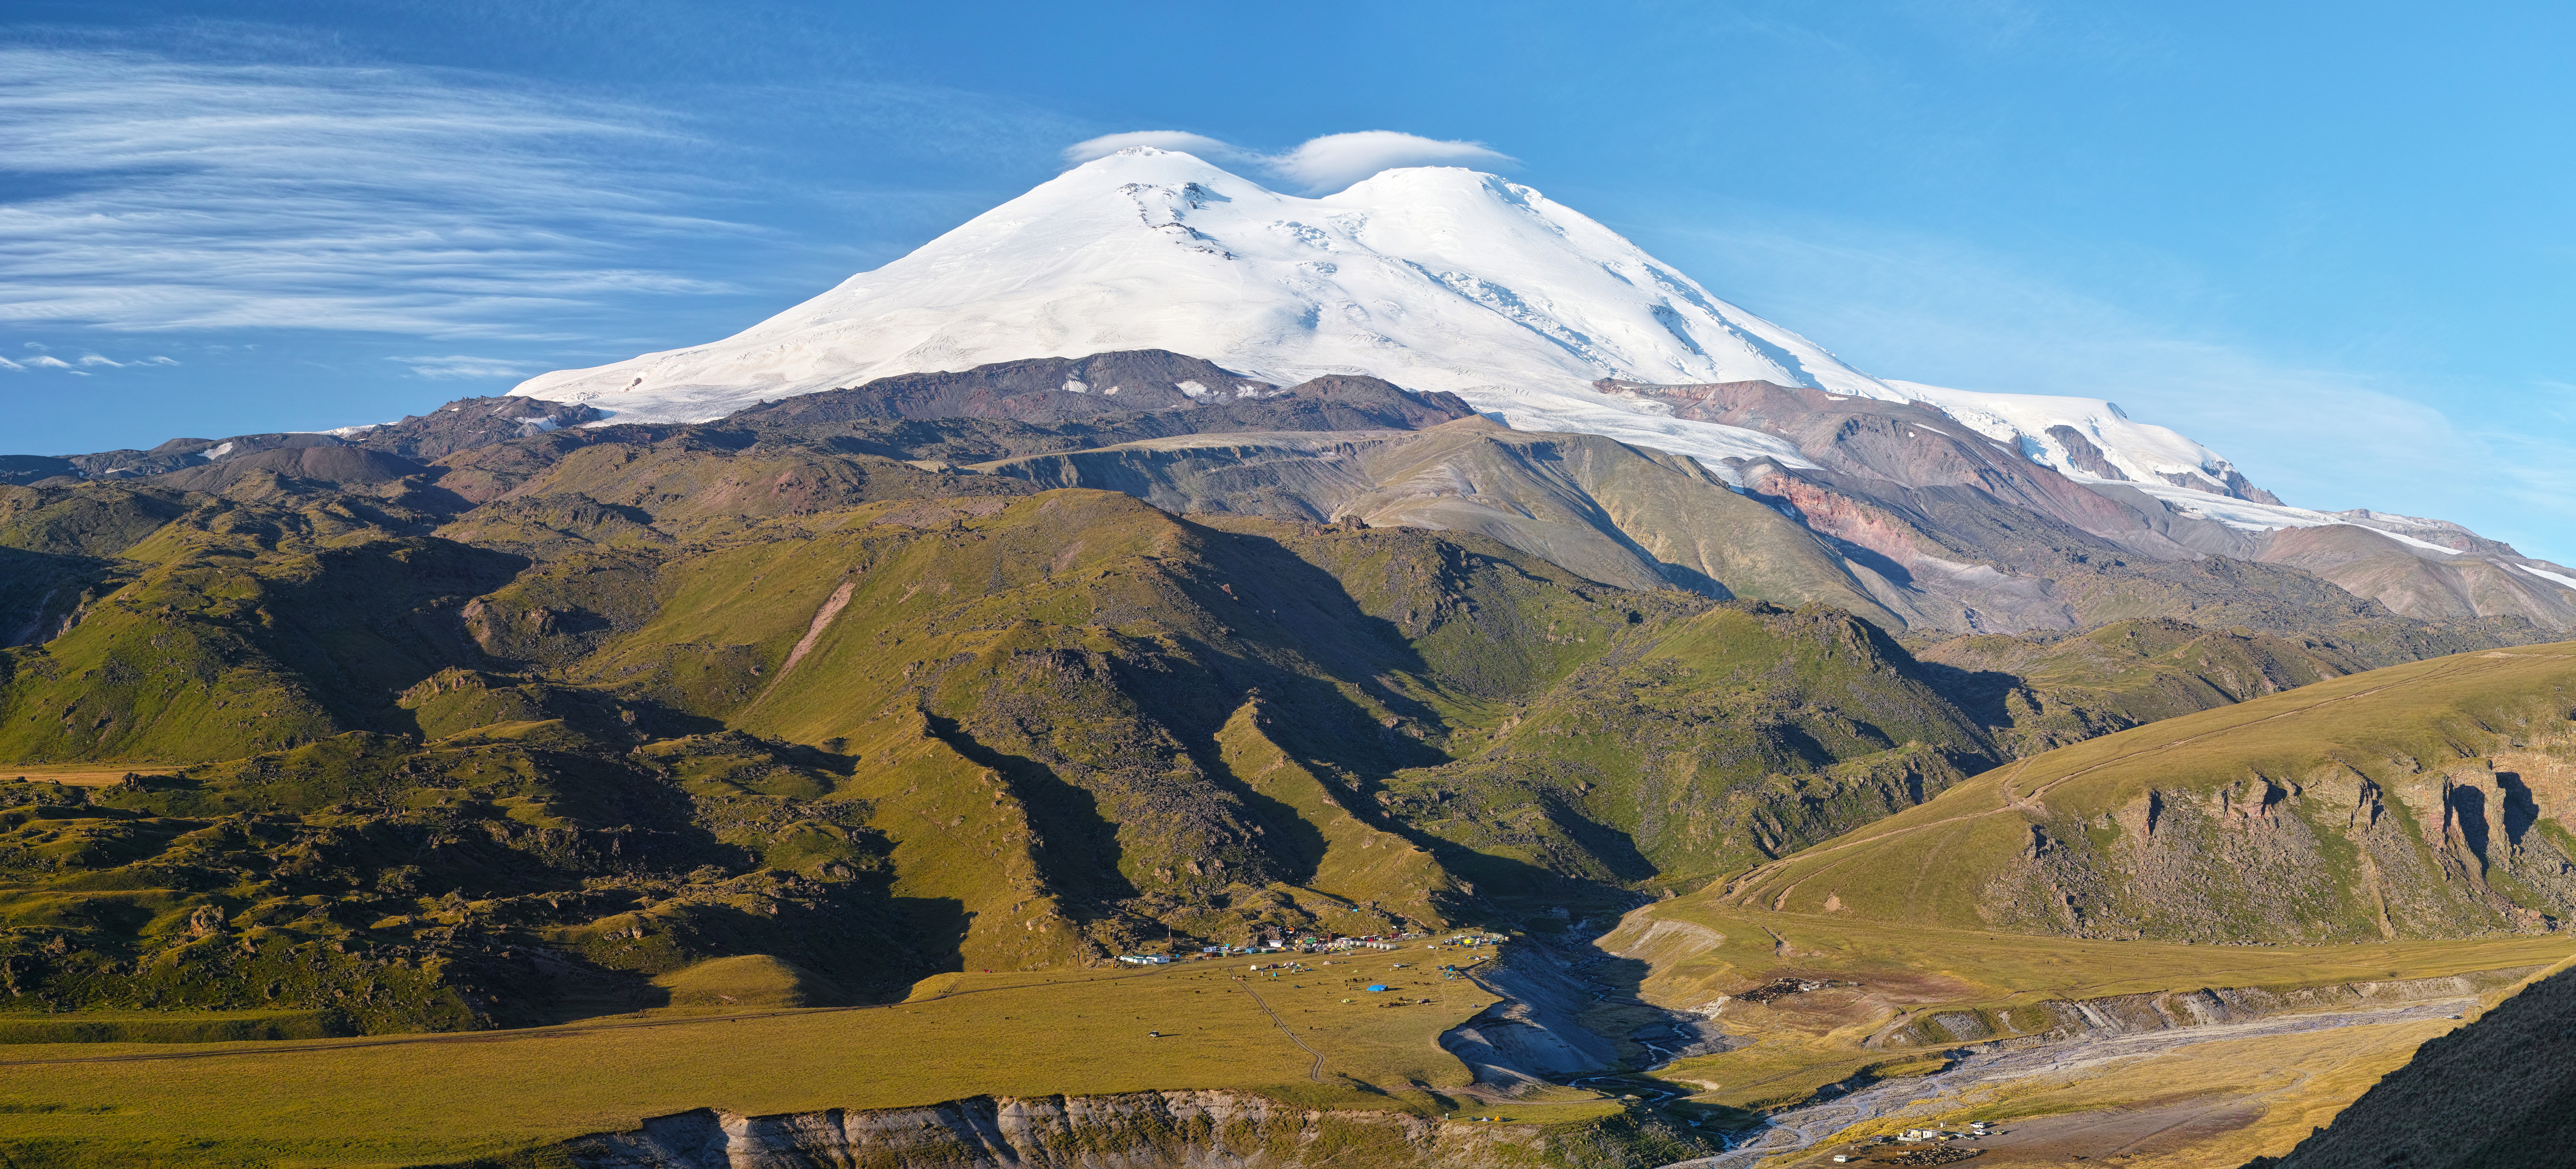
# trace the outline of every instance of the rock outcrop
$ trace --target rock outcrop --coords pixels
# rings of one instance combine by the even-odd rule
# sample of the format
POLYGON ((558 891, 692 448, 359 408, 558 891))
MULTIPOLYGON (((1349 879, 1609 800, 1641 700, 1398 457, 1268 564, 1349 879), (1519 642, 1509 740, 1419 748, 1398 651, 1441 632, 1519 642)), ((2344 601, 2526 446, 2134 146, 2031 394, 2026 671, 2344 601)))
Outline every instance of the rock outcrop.
POLYGON ((981 1097, 916 1108, 823 1111, 754 1117, 707 1109, 647 1120, 637 1131, 583 1136, 560 1147, 583 1169, 835 1169, 852 1165, 894 1169, 1286 1169, 1290 1167, 1367 1166, 1371 1169, 1473 1169, 1500 1164, 1574 1160, 1586 1165, 1643 1166, 1704 1151, 1659 1123, 1616 1120, 1569 1130, 1510 1123, 1447 1122, 1393 1111, 1321 1110, 1297 1107, 1245 1092, 1165 1091, 1089 1097, 981 1097))

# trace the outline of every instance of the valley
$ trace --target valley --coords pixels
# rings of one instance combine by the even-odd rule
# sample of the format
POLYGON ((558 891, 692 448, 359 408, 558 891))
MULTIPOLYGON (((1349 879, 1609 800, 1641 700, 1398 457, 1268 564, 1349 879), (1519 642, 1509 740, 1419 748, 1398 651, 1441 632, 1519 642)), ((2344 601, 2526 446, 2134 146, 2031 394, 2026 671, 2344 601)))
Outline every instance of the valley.
POLYGON ((557 375, 384 425, 11 460, 0 498, 0 1151, 16 1166, 1076 1166, 1789 1166, 1856 1149, 1923 1124, 1993 1121, 1979 1163, 2231 1164, 2282 1153, 2426 1042, 2563 967, 2576 895, 2576 593, 2558 567, 2441 520, 2291 508, 2200 444, 2097 400, 1978 394, 1873 378, 1690 285, 1599 225, 1499 178, 1420 173, 1312 201, 1261 191, 1189 157, 1145 149, 1087 164, 885 271, 723 344, 557 375), (1143 273, 1111 299, 1203 293, 1219 264, 1256 307, 1365 288, 1418 300, 1403 328, 1361 309, 1281 335, 1141 308, 1137 329, 1066 318, 1121 345, 985 352, 995 320, 1086 300, 1100 271, 1143 273), (950 313, 907 284, 968 243, 1007 257, 1034 233, 1101 240, 950 313), (1510 247, 1469 256, 1417 227, 1423 199, 1510 247), (1575 292, 1516 300, 1493 255, 1575 292))

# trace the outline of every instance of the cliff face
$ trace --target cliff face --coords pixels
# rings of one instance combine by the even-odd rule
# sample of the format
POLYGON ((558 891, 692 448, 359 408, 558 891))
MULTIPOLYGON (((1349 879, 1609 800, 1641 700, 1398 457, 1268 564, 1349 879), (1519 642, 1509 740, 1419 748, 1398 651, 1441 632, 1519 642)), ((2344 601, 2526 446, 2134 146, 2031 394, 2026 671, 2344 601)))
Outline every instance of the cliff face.
POLYGON ((1369 1166, 1373 1169, 1462 1169, 1506 1163, 1648 1165, 1701 1152, 1676 1134, 1613 1122, 1567 1132, 1516 1124, 1448 1123, 1395 1112, 1308 1110, 1254 1095, 1209 1091, 1171 1091, 1089 1097, 977 1098, 918 1108, 825 1111, 754 1118, 707 1109, 649 1120, 637 1131, 578 1138, 561 1149, 585 1169, 838 1169, 1261 1169, 1295 1166, 1369 1166))

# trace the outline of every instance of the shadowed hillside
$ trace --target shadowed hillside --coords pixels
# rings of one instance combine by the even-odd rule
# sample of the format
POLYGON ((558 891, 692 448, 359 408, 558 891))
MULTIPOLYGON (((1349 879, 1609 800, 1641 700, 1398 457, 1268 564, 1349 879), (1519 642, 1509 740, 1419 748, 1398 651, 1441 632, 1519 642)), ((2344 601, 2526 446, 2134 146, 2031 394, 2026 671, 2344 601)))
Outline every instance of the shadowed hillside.
POLYGON ((2284 1156, 2259 1158, 2245 1169, 2357 1169, 2404 1166, 2410 1169, 2511 1169, 2564 1163, 2576 1137, 2576 1060, 2570 1059, 2567 1041, 2576 1030, 2576 973, 2562 972, 2532 983, 2463 1029, 2425 1042, 2408 1064, 2390 1073, 2325 1127, 2284 1156))

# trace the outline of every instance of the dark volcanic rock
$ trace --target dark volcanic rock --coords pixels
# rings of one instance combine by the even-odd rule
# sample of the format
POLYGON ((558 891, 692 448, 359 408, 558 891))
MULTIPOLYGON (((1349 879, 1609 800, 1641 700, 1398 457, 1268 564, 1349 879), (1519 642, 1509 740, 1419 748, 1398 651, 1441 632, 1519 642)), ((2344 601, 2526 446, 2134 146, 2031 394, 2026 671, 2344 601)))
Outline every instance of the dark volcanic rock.
POLYGON ((349 487, 382 483, 420 473, 426 469, 416 462, 378 451, 337 446, 280 448, 168 473, 159 481, 179 489, 218 492, 254 472, 266 471, 291 478, 349 487))
POLYGON ((48 456, 22 455, 0 455, 0 485, 25 485, 63 476, 79 477, 80 469, 68 459, 48 456))
POLYGON ((727 421, 754 426, 784 422, 814 423, 872 418, 980 418, 1049 423, 1108 413, 1172 408, 1279 392, 1277 386, 1228 371, 1203 360, 1156 349, 1098 354, 1082 358, 1043 358, 990 364, 963 371, 908 374, 878 379, 861 386, 802 395, 735 413, 727 421))
POLYGON ((990 419, 1048 426, 1072 422, 1103 422, 1147 412, 1180 412, 1190 420, 1120 427, 1119 439, 1230 431, 1417 429, 1474 414, 1464 401, 1446 393, 1415 393, 1373 377, 1331 375, 1286 388, 1233 373, 1199 359, 1157 350, 1101 354, 1079 359, 1048 358, 998 363, 964 371, 897 375, 854 387, 804 395, 740 411, 724 420, 725 425, 766 431, 880 419, 990 419))
POLYGON ((407 416, 400 421, 355 432, 348 443, 426 463, 453 452, 599 420, 604 416, 592 407, 524 397, 500 396, 462 399, 448 403, 425 415, 407 416))
MULTIPOLYGON (((317 432, 280 432, 231 436, 223 439, 175 438, 148 450, 123 449, 66 456, 0 456, 0 484, 28 484, 63 476, 79 479, 133 479, 225 464, 276 451, 353 447, 389 455, 402 464, 429 462, 454 452, 595 421, 604 416, 589 406, 505 396, 455 400, 428 414, 350 432, 349 437, 317 432)), ((273 459, 254 468, 334 482, 378 482, 391 463, 376 461, 273 459)), ((215 490, 240 478, 241 471, 188 477, 184 486, 215 490)))
POLYGON ((2074 427, 2060 424, 2048 428, 2046 433, 2060 442, 2067 452, 2069 460, 2080 469, 2104 478, 2121 481, 2129 481, 2130 477, 2108 461, 2106 454, 2085 435, 2074 427))
POLYGON ((271 450, 344 445, 340 439, 324 433, 278 432, 235 436, 218 440, 191 438, 171 439, 147 451, 127 449, 68 456, 64 461, 71 463, 85 479, 120 479, 150 476, 271 450))

